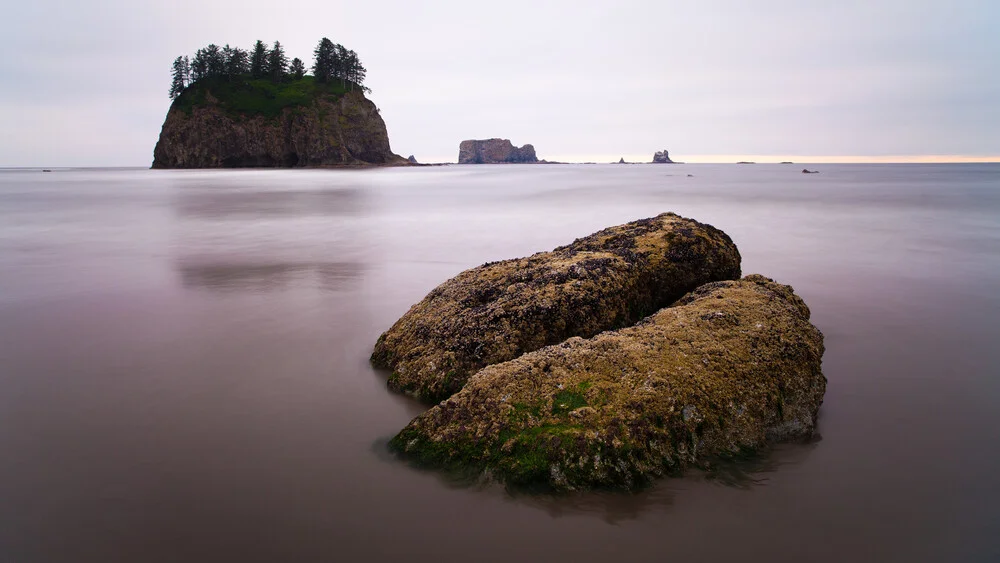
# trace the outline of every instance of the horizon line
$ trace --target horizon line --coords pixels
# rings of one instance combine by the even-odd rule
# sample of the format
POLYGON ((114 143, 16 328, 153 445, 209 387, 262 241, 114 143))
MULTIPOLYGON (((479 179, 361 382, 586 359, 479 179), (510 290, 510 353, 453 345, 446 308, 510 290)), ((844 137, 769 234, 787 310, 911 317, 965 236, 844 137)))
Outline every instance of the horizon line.
MULTIPOLYGON (((1000 163, 1000 155, 959 155, 937 154, 911 155, 792 155, 770 154, 671 154, 670 158, 679 163, 708 163, 717 164, 742 162, 767 163, 777 163, 788 162, 806 164, 831 164, 835 163, 850 164, 882 163, 889 164, 928 163, 1000 163)), ((549 160, 574 163, 591 162, 605 163, 604 162, 616 163, 623 157, 627 162, 640 163, 652 162, 652 155, 633 155, 614 156, 606 155, 583 156, 577 155, 553 155, 549 160)))
MULTIPOLYGON (((789 155, 737 154, 693 154, 689 155, 671 155, 671 159, 680 164, 733 164, 743 162, 749 162, 757 164, 779 164, 783 163, 802 164, 942 164, 965 163, 1000 163, 1000 155, 947 155, 937 154, 915 155, 789 155)), ((652 163, 651 157, 647 155, 627 154, 615 156, 607 155, 557 155, 546 155, 540 159, 555 163, 576 164, 617 164, 621 158, 630 164, 652 163)), ((89 168, 148 168, 149 164, 101 164, 71 165, 48 164, 44 165, 20 164, 0 164, 0 169, 89 168)), ((457 164, 456 160, 430 158, 417 160, 425 164, 457 164)))

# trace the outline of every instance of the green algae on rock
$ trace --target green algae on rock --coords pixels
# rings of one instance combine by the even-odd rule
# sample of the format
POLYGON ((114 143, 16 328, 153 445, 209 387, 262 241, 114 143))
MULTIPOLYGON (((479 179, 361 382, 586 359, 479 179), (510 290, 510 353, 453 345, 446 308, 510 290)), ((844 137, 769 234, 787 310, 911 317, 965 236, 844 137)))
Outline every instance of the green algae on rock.
POLYGON ((729 236, 714 227, 667 212, 658 216, 606 229, 549 252, 538 253, 529 257, 490 263, 466 271, 438 286, 401 318, 377 341, 371 360, 375 366, 392 369, 389 387, 435 403, 460 390, 470 376, 487 365, 503 362, 573 336, 590 337, 602 331, 629 326, 707 282, 739 278, 741 256, 729 236))
POLYGON ((716 459, 746 454, 768 443, 804 438, 812 435, 827 383, 820 366, 824 349, 822 333, 809 322, 809 309, 790 287, 756 274, 738 280, 706 284, 631 328, 606 332, 588 340, 575 338, 481 370, 455 395, 416 418, 390 442, 390 447, 410 459, 429 466, 473 470, 513 486, 540 486, 557 490, 596 488, 637 489, 653 478, 716 459))

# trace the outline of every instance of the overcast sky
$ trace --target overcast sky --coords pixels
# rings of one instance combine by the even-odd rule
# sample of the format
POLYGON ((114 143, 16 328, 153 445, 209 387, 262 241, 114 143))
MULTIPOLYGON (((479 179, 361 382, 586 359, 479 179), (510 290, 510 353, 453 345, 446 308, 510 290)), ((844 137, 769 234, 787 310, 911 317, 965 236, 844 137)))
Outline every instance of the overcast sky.
POLYGON ((455 160, 462 139, 500 137, 534 145, 540 158, 577 161, 651 158, 653 151, 666 148, 678 159, 694 161, 742 155, 865 157, 936 155, 1000 156, 1000 1, 850 0, 747 0, 504 2, 173 0, 36 0, 7 4, 0 26, 4 43, 0 69, 0 166, 147 166, 170 100, 167 96, 172 59, 211 43, 250 47, 255 40, 281 41, 290 57, 298 56, 311 65, 314 45, 324 36, 357 51, 368 70, 368 85, 387 125, 393 151, 426 162, 455 160))

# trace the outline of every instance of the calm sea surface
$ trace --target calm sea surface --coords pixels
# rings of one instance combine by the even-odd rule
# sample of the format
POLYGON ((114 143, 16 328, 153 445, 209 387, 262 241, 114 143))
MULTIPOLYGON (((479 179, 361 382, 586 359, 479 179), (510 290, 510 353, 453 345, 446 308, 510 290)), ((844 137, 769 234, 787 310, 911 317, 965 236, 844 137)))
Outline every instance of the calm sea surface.
POLYGON ((0 171, 0 562, 391 561, 424 562, 901 561, 1000 562, 1000 165, 809 165, 822 173, 803 176, 802 166, 644 165, 463 166, 355 171, 179 171, 111 170, 0 171), (605 227, 664 212, 674 211, 726 230, 742 250, 744 273, 762 273, 797 288, 827 338, 823 369, 830 381, 815 443, 777 447, 751 464, 716 475, 691 473, 635 495, 511 496, 497 486, 467 487, 407 466, 385 453, 385 441, 425 407, 385 390, 385 375, 370 368, 367 360, 377 336, 437 284, 473 265, 547 250, 605 227))

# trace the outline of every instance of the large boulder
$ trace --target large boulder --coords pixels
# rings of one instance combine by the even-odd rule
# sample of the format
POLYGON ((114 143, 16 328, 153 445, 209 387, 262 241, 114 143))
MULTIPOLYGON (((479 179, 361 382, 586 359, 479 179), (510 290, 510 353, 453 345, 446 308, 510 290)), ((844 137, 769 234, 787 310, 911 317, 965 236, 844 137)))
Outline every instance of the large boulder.
POLYGON ((529 143, 521 147, 516 147, 507 139, 494 138, 483 140, 464 140, 460 144, 458 163, 463 164, 517 163, 533 163, 538 162, 534 147, 529 143))
POLYGON ((391 448, 422 464, 476 471, 511 485, 538 485, 558 490, 601 488, 635 489, 655 477, 721 458, 746 454, 770 442, 807 438, 813 431, 827 381, 819 369, 824 348, 822 333, 809 322, 809 309, 790 287, 753 274, 741 280, 709 283, 634 326, 588 339, 574 338, 481 370, 455 395, 416 418, 389 443, 391 448))
POLYGON ((490 263, 463 272, 434 289, 379 338, 370 361, 377 367, 392 369, 388 387, 435 403, 460 390, 470 376, 487 365, 503 362, 573 336, 589 337, 606 330, 628 326, 667 305, 703 283, 740 277, 740 254, 729 236, 716 228, 669 213, 600 231, 554 250, 523 258, 490 263))

